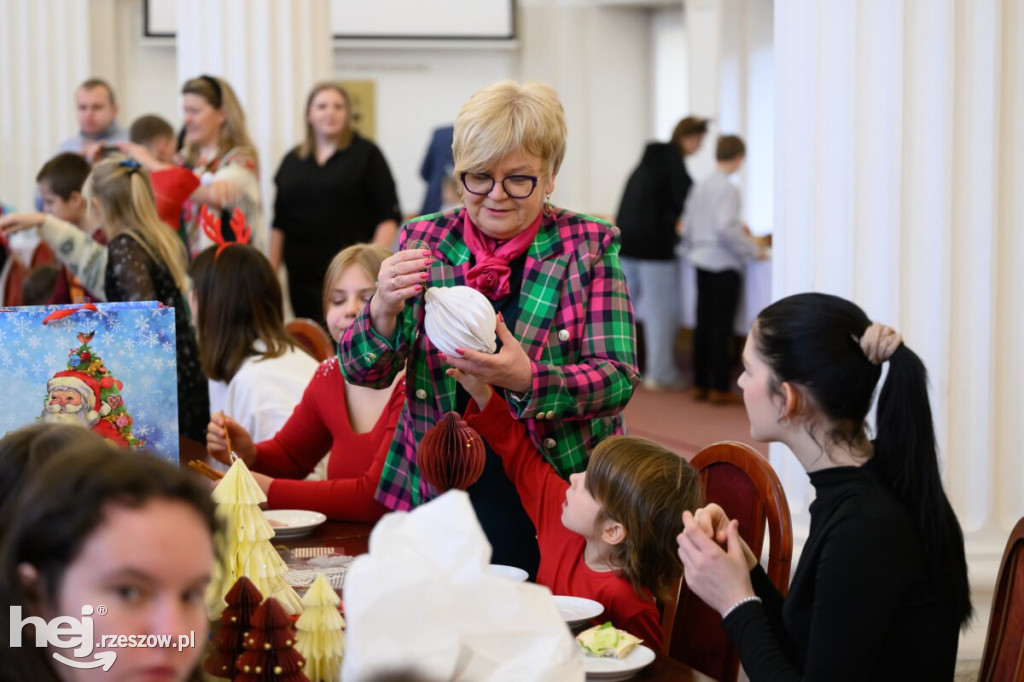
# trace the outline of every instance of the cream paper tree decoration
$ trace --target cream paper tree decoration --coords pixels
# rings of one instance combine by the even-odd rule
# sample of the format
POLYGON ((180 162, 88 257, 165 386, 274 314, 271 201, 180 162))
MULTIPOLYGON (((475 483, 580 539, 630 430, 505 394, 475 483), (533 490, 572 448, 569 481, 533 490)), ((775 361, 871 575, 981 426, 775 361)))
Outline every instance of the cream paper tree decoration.
POLYGON ((288 567, 269 541, 275 533, 259 507, 267 498, 242 460, 237 458, 211 495, 217 504, 216 514, 223 525, 217 539, 220 560, 215 563, 212 580, 207 593, 207 606, 210 619, 217 619, 226 606, 224 597, 240 576, 246 576, 265 597, 275 597, 289 614, 296 615, 302 613, 302 604, 297 594, 284 578, 288 567))
POLYGON ((311 682, 336 682, 339 678, 344 652, 344 620, 337 609, 340 599, 326 578, 321 574, 314 581, 302 599, 304 610, 296 622, 297 634, 296 649, 306 660, 304 672, 311 682))

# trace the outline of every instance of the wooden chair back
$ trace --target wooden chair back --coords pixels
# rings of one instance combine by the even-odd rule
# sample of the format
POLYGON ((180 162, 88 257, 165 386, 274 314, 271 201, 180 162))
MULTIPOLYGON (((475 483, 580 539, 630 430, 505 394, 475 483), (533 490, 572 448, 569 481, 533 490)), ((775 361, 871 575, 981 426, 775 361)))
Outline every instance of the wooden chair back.
MULTIPOLYGON (((757 557, 762 553, 766 524, 770 541, 767 568, 767 575, 784 595, 789 585, 792 550, 792 524, 788 505, 782 485, 767 459, 748 445, 736 442, 719 442, 703 448, 691 462, 699 474, 706 503, 714 502, 721 506, 729 518, 739 520, 739 533, 757 557)), ((722 682, 734 682, 738 676, 739 658, 721 625, 721 616, 688 590, 682 580, 677 599, 665 605, 662 622, 664 653, 722 682)))
POLYGON ((978 682, 1024 682, 1024 537, 1024 518, 1020 518, 1010 535, 1003 554, 995 590, 978 682))
POLYGON ((286 329, 295 339, 300 346, 315 359, 321 362, 334 355, 335 350, 333 342, 328 334, 318 322, 308 318, 297 318, 292 320, 285 325, 286 329))

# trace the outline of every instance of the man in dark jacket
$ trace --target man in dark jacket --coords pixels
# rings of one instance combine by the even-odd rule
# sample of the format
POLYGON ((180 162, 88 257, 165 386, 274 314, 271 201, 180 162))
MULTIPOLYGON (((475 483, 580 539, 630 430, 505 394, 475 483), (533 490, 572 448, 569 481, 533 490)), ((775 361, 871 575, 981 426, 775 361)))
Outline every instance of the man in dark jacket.
POLYGON ((707 131, 707 119, 690 116, 676 124, 670 143, 648 143, 640 163, 628 180, 617 217, 617 224, 621 231, 621 260, 637 318, 644 323, 645 387, 654 390, 681 390, 683 385, 674 357, 674 344, 678 326, 678 272, 675 250, 679 237, 678 224, 688 194, 693 184, 683 158, 698 152, 707 131))

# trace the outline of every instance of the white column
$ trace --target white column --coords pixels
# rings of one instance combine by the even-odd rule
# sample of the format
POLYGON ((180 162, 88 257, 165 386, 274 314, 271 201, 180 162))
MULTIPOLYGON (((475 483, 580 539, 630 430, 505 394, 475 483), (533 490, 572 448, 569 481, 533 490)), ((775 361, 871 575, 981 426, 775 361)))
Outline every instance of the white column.
POLYGON ((543 81, 556 89, 565 108, 568 130, 567 152, 552 199, 555 204, 575 210, 614 218, 628 176, 640 158, 644 145, 650 138, 650 93, 648 48, 650 33, 646 10, 634 7, 603 7, 584 0, 521 0, 517 8, 520 48, 516 79, 543 81))
POLYGON ((219 76, 227 80, 238 94, 246 115, 247 127, 259 154, 261 188, 265 219, 269 222, 273 216, 273 175, 284 154, 304 136, 304 101, 315 82, 330 78, 332 71, 330 6, 326 0, 178 0, 178 30, 176 43, 179 86, 187 80, 203 74, 219 76))
MULTIPOLYGON (((1018 191, 1024 181, 1024 52, 1017 40, 1024 32, 1024 8, 1015 0, 836 0, 826 3, 777 0, 775 13, 776 155, 773 297, 811 290, 827 291, 855 300, 872 318, 896 326, 929 368, 934 413, 947 490, 965 532, 977 618, 961 642, 960 660, 980 659, 995 572, 1009 529, 1024 512, 1024 470, 1021 459, 1024 365, 1019 354, 1024 341, 1024 304, 1020 260, 1024 253, 1024 203, 1018 191)), ((771 458, 783 479, 799 529, 804 526, 810 494, 805 473, 782 448, 774 448, 771 458)))
MULTIPOLYGON (((683 17, 686 41, 686 54, 689 114, 716 119, 715 128, 720 124, 721 109, 723 38, 723 14, 725 9, 723 0, 684 0, 684 13, 683 17)), ((708 135, 702 150, 687 158, 687 166, 695 181, 700 181, 715 169, 714 147, 717 134, 708 135)))
POLYGON ((53 155, 61 141, 77 133, 74 92, 78 84, 94 74, 90 73, 90 14, 88 0, 0 0, 0 82, 3 95, 0 99, 0 200, 21 210, 33 210, 36 172, 53 155))

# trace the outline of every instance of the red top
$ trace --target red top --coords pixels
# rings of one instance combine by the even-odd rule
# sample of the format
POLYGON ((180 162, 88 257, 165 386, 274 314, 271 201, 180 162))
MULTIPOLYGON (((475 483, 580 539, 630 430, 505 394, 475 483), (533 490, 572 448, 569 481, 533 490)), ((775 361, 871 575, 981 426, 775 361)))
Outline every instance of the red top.
POLYGON ((394 386, 389 402, 372 429, 364 433, 354 433, 347 408, 344 379, 335 356, 321 363, 291 416, 274 437, 256 445, 257 457, 253 470, 276 478, 269 488, 268 503, 271 509, 301 509, 323 512, 330 520, 365 522, 374 522, 389 510, 373 498, 405 399, 404 379, 394 386), (288 480, 302 478, 310 473, 329 448, 330 452, 327 481, 288 480))
POLYGON ((177 232, 179 228, 179 221, 183 204, 200 184, 200 180, 189 169, 177 167, 168 167, 151 172, 150 176, 157 212, 161 220, 177 232))
POLYGON ((505 471, 516 487, 523 505, 537 531, 540 556, 537 583, 547 586, 555 595, 567 595, 592 599, 602 604, 606 610, 594 622, 599 623, 611 620, 614 626, 643 639, 646 645, 657 651, 663 646, 659 615, 653 598, 648 594, 640 597, 629 582, 616 571, 598 572, 588 567, 584 560, 585 538, 566 528, 561 521, 562 508, 569 486, 542 457, 531 441, 524 425, 512 417, 504 400, 495 392, 481 413, 472 400, 466 411, 466 422, 475 429, 502 459, 505 471))

